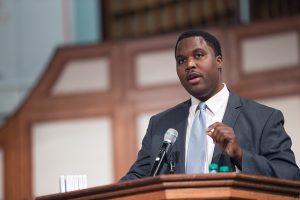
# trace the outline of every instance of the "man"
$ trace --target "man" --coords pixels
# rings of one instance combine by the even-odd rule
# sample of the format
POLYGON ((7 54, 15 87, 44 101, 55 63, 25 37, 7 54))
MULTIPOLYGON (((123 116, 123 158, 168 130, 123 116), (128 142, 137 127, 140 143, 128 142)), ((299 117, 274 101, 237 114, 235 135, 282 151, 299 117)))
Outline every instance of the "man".
MULTIPOLYGON (((176 166, 176 173, 208 173, 208 167, 210 163, 216 163, 220 166, 225 165, 229 166, 232 171, 290 179, 299 181, 299 168, 295 162, 295 158, 291 148, 292 143, 283 126, 284 121, 282 113, 279 111, 238 96, 231 92, 222 81, 220 73, 223 69, 221 48, 218 40, 212 35, 203 31, 188 31, 180 34, 175 47, 175 54, 178 76, 182 85, 191 94, 191 99, 163 112, 151 117, 147 131, 142 143, 142 147, 138 154, 138 158, 122 181, 140 178, 149 176, 155 158, 158 154, 166 131, 170 128, 178 130, 178 137, 170 154, 176 166), (194 139, 194 131, 198 135, 204 132, 204 139, 194 139), (197 120, 202 122, 199 130, 195 128, 197 120), (199 109, 198 105, 202 105, 203 110, 199 109)), ((160 174, 169 174, 169 169, 167 161, 160 170, 160 174)))

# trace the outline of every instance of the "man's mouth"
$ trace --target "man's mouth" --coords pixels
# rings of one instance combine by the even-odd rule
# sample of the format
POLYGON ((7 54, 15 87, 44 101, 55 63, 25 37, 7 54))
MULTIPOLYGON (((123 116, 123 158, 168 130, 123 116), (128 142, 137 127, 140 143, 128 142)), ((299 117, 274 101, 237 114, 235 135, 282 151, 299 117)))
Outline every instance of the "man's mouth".
POLYGON ((191 84, 195 84, 199 82, 202 77, 203 79, 203 75, 195 72, 190 72, 192 73, 188 73, 186 77, 186 80, 191 84))

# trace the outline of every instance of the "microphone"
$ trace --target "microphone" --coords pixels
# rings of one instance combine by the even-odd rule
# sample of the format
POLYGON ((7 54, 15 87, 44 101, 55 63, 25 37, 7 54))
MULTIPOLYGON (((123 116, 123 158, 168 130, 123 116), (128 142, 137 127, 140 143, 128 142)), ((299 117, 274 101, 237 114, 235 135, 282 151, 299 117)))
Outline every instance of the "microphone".
POLYGON ((164 136, 164 140, 157 157, 155 159, 153 166, 151 170, 150 176, 155 176, 158 174, 162 167, 167 157, 168 152, 170 151, 177 138, 178 134, 178 133, 175 129, 169 128, 165 134, 164 136))

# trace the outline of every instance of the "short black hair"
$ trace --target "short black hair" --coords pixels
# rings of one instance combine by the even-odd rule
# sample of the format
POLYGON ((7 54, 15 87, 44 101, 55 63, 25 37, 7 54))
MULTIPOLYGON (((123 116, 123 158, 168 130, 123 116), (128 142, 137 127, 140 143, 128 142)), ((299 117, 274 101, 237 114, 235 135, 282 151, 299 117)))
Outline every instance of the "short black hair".
POLYGON ((182 39, 191 37, 200 36, 203 38, 214 51, 216 57, 218 56, 222 56, 221 46, 217 38, 211 34, 207 32, 200 30, 188 30, 190 31, 186 31, 180 34, 177 40, 175 47, 175 55, 176 57, 176 53, 178 45, 178 44, 182 39))

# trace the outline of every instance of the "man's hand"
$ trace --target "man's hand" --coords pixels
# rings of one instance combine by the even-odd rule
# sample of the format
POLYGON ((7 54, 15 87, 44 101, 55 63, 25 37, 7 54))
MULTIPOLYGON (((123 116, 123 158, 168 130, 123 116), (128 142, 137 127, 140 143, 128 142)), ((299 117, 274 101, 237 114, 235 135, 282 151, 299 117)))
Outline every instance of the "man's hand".
POLYGON ((225 152, 238 163, 241 164, 242 158, 242 150, 238 143, 233 130, 232 128, 224 124, 219 122, 215 122, 206 129, 207 134, 213 139, 214 143, 219 145, 224 152, 225 152))

